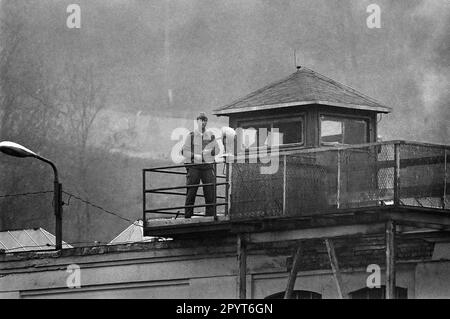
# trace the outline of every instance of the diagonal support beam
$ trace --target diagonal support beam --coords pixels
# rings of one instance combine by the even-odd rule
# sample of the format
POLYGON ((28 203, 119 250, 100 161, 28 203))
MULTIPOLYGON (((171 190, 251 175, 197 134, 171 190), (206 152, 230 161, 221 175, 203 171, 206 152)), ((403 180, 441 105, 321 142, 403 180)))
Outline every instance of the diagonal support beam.
POLYGON ((340 299, 344 299, 343 288, 342 290, 343 284, 341 274, 339 268, 338 262, 335 251, 333 241, 329 239, 325 239, 325 243, 327 248, 328 255, 330 260, 330 264, 333 272, 333 277, 335 281, 337 287, 338 293, 340 299))
POLYGON ((294 257, 292 266, 288 280, 287 287, 285 292, 284 299, 289 299, 292 297, 292 293, 294 288, 297 275, 300 262, 301 253, 301 249, 300 244, 299 244, 294 257))

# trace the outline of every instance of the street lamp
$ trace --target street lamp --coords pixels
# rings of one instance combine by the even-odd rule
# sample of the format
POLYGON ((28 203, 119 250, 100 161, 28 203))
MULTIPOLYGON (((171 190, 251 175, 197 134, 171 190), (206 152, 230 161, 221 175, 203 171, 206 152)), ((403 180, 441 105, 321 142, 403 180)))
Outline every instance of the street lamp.
POLYGON ((39 155, 19 144, 12 142, 4 141, 0 143, 0 152, 4 153, 11 156, 18 157, 33 157, 44 162, 48 164, 52 167, 54 174, 54 213, 56 218, 55 227, 55 234, 56 238, 55 249, 60 251, 62 248, 62 214, 63 210, 62 193, 62 186, 59 182, 58 177, 58 172, 56 167, 54 163, 47 159, 39 155))

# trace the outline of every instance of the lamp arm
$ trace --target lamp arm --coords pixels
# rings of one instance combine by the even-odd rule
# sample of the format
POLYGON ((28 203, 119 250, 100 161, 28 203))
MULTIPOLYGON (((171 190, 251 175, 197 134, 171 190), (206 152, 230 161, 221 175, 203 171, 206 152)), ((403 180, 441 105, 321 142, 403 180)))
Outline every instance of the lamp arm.
POLYGON ((52 167, 54 174, 54 181, 57 183, 59 183, 58 175, 58 171, 54 163, 46 158, 39 155, 34 156, 34 157, 48 164, 52 167))

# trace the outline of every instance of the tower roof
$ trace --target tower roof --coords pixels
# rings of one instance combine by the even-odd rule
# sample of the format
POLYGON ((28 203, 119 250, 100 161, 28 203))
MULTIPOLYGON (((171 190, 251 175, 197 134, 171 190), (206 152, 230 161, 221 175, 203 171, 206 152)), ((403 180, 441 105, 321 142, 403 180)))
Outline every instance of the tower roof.
POLYGON ((361 93, 350 87, 328 78, 316 72, 302 66, 294 73, 283 79, 268 85, 251 93, 250 94, 227 105, 214 110, 214 115, 226 115, 234 113, 248 112, 286 107, 298 106, 314 104, 327 105, 346 108, 374 111, 382 113, 390 113, 392 109, 361 93))

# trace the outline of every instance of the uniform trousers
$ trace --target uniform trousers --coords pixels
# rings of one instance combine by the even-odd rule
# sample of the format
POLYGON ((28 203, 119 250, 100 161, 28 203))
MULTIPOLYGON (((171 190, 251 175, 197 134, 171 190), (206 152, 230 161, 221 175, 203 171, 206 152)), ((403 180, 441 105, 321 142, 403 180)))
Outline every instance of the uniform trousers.
MULTIPOLYGON (((215 175, 214 171, 212 167, 204 167, 200 168, 194 167, 187 167, 187 176, 186 174, 187 183, 186 181, 187 186, 191 185, 200 184, 200 180, 204 184, 213 184, 215 181, 215 175)), ((208 186, 203 186, 203 192, 206 204, 213 204, 215 195, 214 194, 215 190, 213 185, 208 186)), ((187 206, 194 205, 198 188, 198 186, 194 187, 188 187, 186 193, 186 198, 185 205, 187 206)), ((206 206, 205 215, 208 216, 214 216, 215 206, 206 206)), ((185 218, 190 218, 193 214, 193 208, 185 208, 185 218)))

